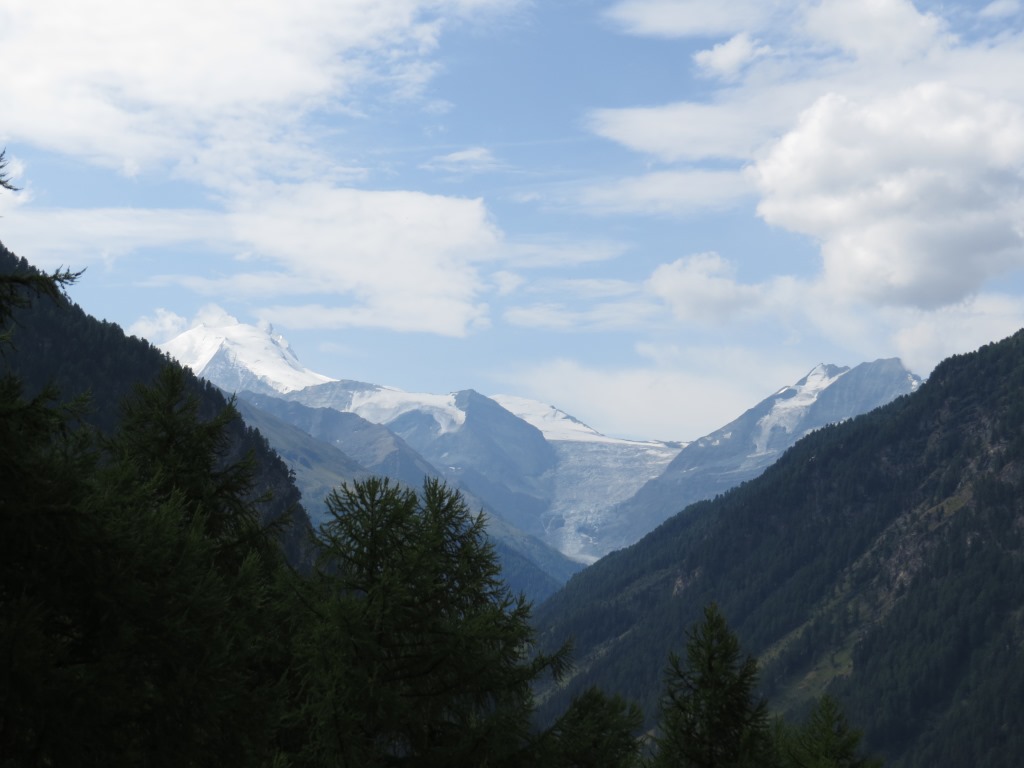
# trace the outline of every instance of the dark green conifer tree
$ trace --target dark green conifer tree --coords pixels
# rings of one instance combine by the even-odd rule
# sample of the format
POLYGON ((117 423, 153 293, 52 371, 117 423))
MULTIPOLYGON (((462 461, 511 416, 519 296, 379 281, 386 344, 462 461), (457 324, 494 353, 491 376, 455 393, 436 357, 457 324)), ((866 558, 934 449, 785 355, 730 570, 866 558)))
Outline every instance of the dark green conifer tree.
POLYGON ((6 189, 10 191, 17 191, 18 188, 14 186, 6 172, 7 163, 6 154, 6 149, 0 151, 0 189, 6 189))
POLYGON ((643 723, 642 712, 635 703, 629 703, 617 695, 607 695, 595 686, 574 698, 567 710, 545 735, 544 765, 555 768, 631 768, 640 764, 641 742, 638 735, 643 723))
MULTIPOLYGON (((6 372, 0 380, 0 672, 0 757, 5 765, 260 765, 270 760, 279 711, 278 684, 287 663, 274 594, 278 561, 250 534, 257 511, 245 485, 246 468, 222 463, 220 434, 228 414, 203 423, 182 394, 180 370, 170 370, 155 390, 138 392, 122 432, 103 442, 76 421, 84 405, 60 406, 52 389, 26 400, 16 377, 6 372), (174 440, 166 442, 168 421, 173 415, 174 440)), ((25 307, 32 293, 56 297, 74 275, 26 273, 0 277, 0 323, 9 318, 14 307, 25 307)))
POLYGON ((757 662, 753 657, 742 657, 738 641, 714 603, 704 609, 704 620, 689 631, 685 661, 674 653, 670 655, 661 707, 661 717, 654 765, 658 767, 731 768, 768 766, 773 763, 774 755, 768 722, 766 701, 756 698, 757 662))
POLYGON ((558 673, 564 664, 565 650, 552 656, 528 656, 534 638, 528 621, 530 604, 504 586, 493 547, 486 537, 483 516, 471 514, 460 493, 428 478, 420 495, 378 477, 336 489, 326 500, 331 517, 317 536, 324 556, 313 585, 318 620, 311 625, 312 635, 300 641, 310 738, 304 753, 310 764, 494 766, 531 764, 530 716, 532 711, 531 683, 546 669, 558 673))
POLYGON ((838 703, 828 694, 819 699, 803 724, 795 729, 783 726, 778 746, 783 768, 881 768, 881 760, 860 756, 861 733, 850 726, 838 703))

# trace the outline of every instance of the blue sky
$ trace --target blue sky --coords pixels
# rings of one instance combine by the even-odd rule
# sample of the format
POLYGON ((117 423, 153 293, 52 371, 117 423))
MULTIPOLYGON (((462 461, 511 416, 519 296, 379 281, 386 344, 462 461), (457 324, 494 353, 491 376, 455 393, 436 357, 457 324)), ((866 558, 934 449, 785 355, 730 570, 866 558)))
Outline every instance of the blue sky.
POLYGON ((552 403, 610 435, 685 440, 707 433, 822 361, 848 365, 894 355, 923 376, 942 358, 1009 335, 1024 323, 1024 13, 1018 0, 983 3, 888 0, 557 0, 267 0, 257 1, 7 0, 0 8, 0 139, 21 192, 0 194, 0 241, 38 266, 88 268, 72 297, 86 310, 158 343, 206 318, 273 323, 307 366, 324 374, 436 393, 462 389, 523 395, 552 403))

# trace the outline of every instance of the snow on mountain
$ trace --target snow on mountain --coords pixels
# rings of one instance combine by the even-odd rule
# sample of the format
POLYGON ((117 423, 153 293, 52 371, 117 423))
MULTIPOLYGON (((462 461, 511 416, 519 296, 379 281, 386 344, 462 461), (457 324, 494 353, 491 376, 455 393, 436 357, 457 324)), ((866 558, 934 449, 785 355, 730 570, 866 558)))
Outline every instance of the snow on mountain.
POLYGON ((545 541, 573 559, 589 564, 597 558, 592 552, 600 547, 594 536, 607 525, 607 515, 614 505, 629 498, 647 482, 656 478, 679 453, 683 445, 651 441, 636 441, 606 436, 556 407, 526 398, 503 394, 490 397, 513 414, 537 428, 554 447, 558 463, 550 473, 550 504, 541 517, 542 529, 539 534, 545 541))
POLYGON ((385 425, 393 422, 403 415, 414 411, 429 414, 436 424, 440 435, 455 431, 465 423, 466 413, 456 405, 456 393, 441 395, 422 393, 411 393, 395 388, 382 386, 353 392, 348 410, 371 422, 385 425))
POLYGON ((540 430, 544 437, 550 441, 571 441, 642 445, 664 445, 660 443, 648 443, 644 441, 634 441, 606 436, 572 416, 553 406, 544 404, 539 401, 512 395, 498 394, 489 397, 513 414, 540 430))
POLYGON ((770 439, 775 430, 781 430, 790 435, 798 429, 808 410, 818 398, 821 393, 849 371, 849 367, 819 364, 793 386, 785 387, 777 392, 773 398, 770 411, 758 420, 753 438, 755 447, 754 455, 761 455, 767 453, 770 439))
POLYGON ((917 388, 921 380, 908 371, 898 359, 883 359, 850 368, 819 364, 796 384, 782 388, 723 427, 687 445, 666 467, 662 474, 642 486, 633 497, 617 504, 606 513, 604 526, 593 535, 594 543, 586 552, 597 555, 631 544, 691 503, 713 497, 757 476, 798 440, 813 430, 863 414, 917 388))
POLYGON ((543 540, 574 560, 589 563, 597 559, 597 553, 605 549, 600 533, 608 527, 609 516, 616 505, 629 499, 646 483, 656 479, 680 452, 681 445, 651 442, 580 440, 552 440, 558 462, 553 472, 549 507, 542 516, 543 540))
POLYGON ((713 496, 757 475, 808 431, 861 414, 915 388, 919 382, 898 360, 881 360, 851 368, 820 364, 794 385, 780 389, 724 427, 687 445, 627 440, 606 436, 556 407, 513 395, 483 396, 469 389, 449 394, 414 393, 376 384, 331 379, 302 367, 284 339, 267 326, 259 328, 225 317, 194 327, 161 348, 225 390, 282 397, 312 409, 332 409, 383 426, 455 485, 478 497, 493 514, 583 563, 633 542, 692 501, 713 496))
POLYGON ((199 324, 160 346, 161 350, 202 376, 229 390, 254 389, 284 393, 333 380, 302 366, 282 335, 275 335, 270 324, 259 327, 241 323, 226 314, 219 317, 216 325, 199 324), (233 368, 233 375, 217 377, 212 372, 231 373, 233 368))

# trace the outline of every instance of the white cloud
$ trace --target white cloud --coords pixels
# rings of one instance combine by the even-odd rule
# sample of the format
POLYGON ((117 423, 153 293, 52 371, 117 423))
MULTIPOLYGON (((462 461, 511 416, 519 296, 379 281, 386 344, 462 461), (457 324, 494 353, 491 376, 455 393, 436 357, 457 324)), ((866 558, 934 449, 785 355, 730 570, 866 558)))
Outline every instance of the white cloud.
POLYGON ((701 253, 657 267, 648 281, 648 286, 652 293, 665 301, 676 318, 694 323, 717 325, 760 310, 762 301, 762 290, 757 286, 739 284, 735 278, 735 267, 715 253, 701 253))
POLYGON ((770 46, 762 45, 756 45, 748 33, 742 32, 735 35, 724 43, 716 44, 713 48, 700 51, 694 55, 694 62, 709 74, 728 79, 734 78, 743 67, 755 59, 767 55, 771 52, 770 46))
POLYGON ((164 308, 157 308, 152 316, 142 316, 127 328, 128 334, 144 338, 155 344, 160 344, 173 338, 185 330, 187 326, 187 320, 179 315, 164 308))
POLYGON ((233 199, 231 211, 100 209, 35 209, 24 207, 4 222, 4 238, 10 248, 30 254, 39 266, 106 264, 145 249, 192 242, 206 247, 212 260, 242 253, 224 278, 211 269, 207 275, 165 273, 150 278, 150 285, 178 284, 201 294, 253 299, 289 295, 305 301, 290 314, 305 327, 348 327, 360 325, 460 336, 486 320, 487 309, 480 299, 487 287, 478 266, 499 258, 503 237, 480 200, 398 191, 370 191, 312 183, 299 185, 253 185, 245 198, 233 199), (304 307, 311 299, 318 304, 330 303, 322 313, 304 307))
POLYGON ((210 303, 203 306, 199 309, 190 324, 191 328, 202 326, 217 327, 223 327, 239 325, 239 320, 219 305, 214 303, 210 303))
POLYGON ((559 359, 524 368, 509 375, 508 381, 525 396, 552 403, 605 434, 638 439, 693 440, 719 428, 783 385, 792 383, 807 372, 805 363, 780 359, 779 353, 752 349, 690 346, 680 353, 681 365, 598 367, 570 359, 559 359))
POLYGON ((4 241, 13 250, 31 255, 34 264, 47 268, 71 264, 77 269, 98 263, 108 263, 141 249, 190 242, 204 242, 218 248, 226 248, 229 238, 227 222, 216 212, 188 209, 137 209, 115 208, 87 209, 46 209, 26 205, 18 208, 17 214, 4 219, 4 241))
POLYGON ((558 294, 564 296, 584 297, 590 299, 597 299, 618 298, 635 295, 639 292, 636 284, 626 280, 610 278, 574 278, 537 282, 531 290, 558 294))
POLYGON ((647 328, 662 315, 661 309, 643 296, 635 298, 610 301, 598 301, 583 308, 571 307, 562 302, 552 301, 508 308, 503 315, 505 321, 511 325, 528 328, 567 332, 584 332, 639 329, 647 328))
POLYGON ((908 0, 859 0, 853 3, 846 0, 824 0, 819 4, 810 6, 805 22, 807 31, 814 39, 835 45, 861 59, 881 59, 901 60, 927 53, 930 48, 945 41, 945 24, 939 17, 921 12, 908 0))
POLYGON ((746 177, 738 171, 712 171, 689 169, 685 170, 653 172, 642 176, 615 179, 598 185, 588 185, 580 192, 580 204, 587 210, 594 213, 645 214, 658 214, 679 215, 701 210, 726 208, 755 191, 746 177))
POLYGON ((1021 9, 1021 3, 1017 0, 995 0, 985 6, 979 13, 982 18, 1000 20, 1011 17, 1020 13, 1021 9))
POLYGON ((1024 327, 1024 302, 1021 298, 994 294, 986 294, 973 297, 966 301, 930 312, 903 310, 889 321, 893 329, 891 338, 898 355, 911 370, 927 375, 937 363, 953 354, 970 352, 986 343, 1007 337, 1024 327))
POLYGON ((613 260, 624 254, 629 247, 623 243, 611 241, 568 240, 554 238, 517 241, 506 243, 501 252, 502 259, 519 268, 557 268, 613 260))
MULTIPOLYGON (((37 0, 5 4, 0 30, 0 71, 18 74, 0 79, 0 100, 5 106, 5 133, 11 138, 116 167, 130 174, 162 162, 173 162, 195 177, 203 177, 208 163, 218 164, 220 151, 232 147, 258 149, 269 144, 285 155, 306 144, 297 118, 321 110, 354 109, 376 95, 414 95, 435 72, 432 56, 445 22, 514 7, 520 0, 397 0, 383 3, 376 0, 226 1, 184 0, 140 4, 129 0, 37 0)), ((273 164, 274 155, 249 153, 273 164)))
POLYGON ((662 160, 672 162, 710 158, 749 158, 755 149, 774 135, 775 122, 788 123, 771 117, 779 114, 777 103, 773 111, 763 113, 752 120, 750 115, 758 113, 748 103, 738 101, 713 104, 683 102, 659 106, 596 110, 589 115, 589 126, 594 133, 637 151, 653 155, 662 160))
POLYGON ((440 156, 436 156, 422 166, 425 169, 457 174, 481 173, 500 169, 502 165, 488 148, 481 147, 473 147, 440 156))
POLYGON ((297 308, 289 313, 294 327, 345 327, 361 325, 461 336, 486 313, 478 298, 486 287, 476 265, 496 258, 502 235, 491 222, 482 201, 399 191, 375 192, 308 184, 259 187, 246 201, 238 203, 230 218, 235 239, 247 244, 256 258, 269 260, 287 272, 315 282, 317 292, 336 295, 339 306, 297 308))
POLYGON ((379 300, 357 301, 347 305, 341 300, 330 305, 316 304, 279 304, 262 307, 257 312, 262 319, 294 329, 312 329, 381 328, 400 332, 429 333, 446 336, 461 337, 474 330, 489 326, 488 305, 451 300, 443 296, 426 294, 421 296, 409 296, 407 302, 390 295, 379 300))
MULTIPOLYGON (((694 56, 695 67, 724 77, 703 101, 593 111, 589 125, 594 132, 670 167, 657 173, 620 182, 618 198, 610 188, 595 198, 610 210, 669 210, 672 177, 707 171, 698 165, 722 158, 743 164, 760 197, 759 213, 767 223, 809 237, 821 247, 819 274, 769 277, 750 284, 740 283, 727 261, 683 259, 657 268, 648 285, 673 311, 682 328, 692 329, 701 317, 750 318, 787 328, 795 337, 818 334, 856 355, 899 354, 925 373, 942 356, 966 350, 1019 322, 1015 303, 994 297, 1000 281, 1024 265, 1024 83, 1018 75, 1024 65, 1019 30, 1003 27, 989 37, 958 38, 946 19, 918 8, 909 0, 824 1, 782 5, 767 3, 749 19, 738 13, 729 21, 697 1, 629 0, 615 4, 609 16, 628 33, 658 37, 709 35, 727 39, 694 56), (770 55, 751 55, 758 47, 771 48, 770 55)), ((1020 12, 1019 0, 999 0, 979 10, 982 18, 998 21, 1020 12)))
POLYGON ((728 4, 714 0, 622 0, 606 11, 605 16, 629 34, 657 37, 680 37, 728 35, 762 23, 771 13, 773 4, 765 0, 732 0, 728 4))
POLYGON ((503 296, 510 295, 525 284, 526 280, 523 276, 517 273, 505 270, 500 270, 490 275, 490 280, 494 285, 498 295, 503 296))
POLYGON ((929 308, 959 301, 979 290, 986 281, 1024 263, 1024 110, 1014 104, 940 84, 929 84, 863 104, 837 96, 822 97, 752 169, 764 196, 757 210, 767 222, 816 238, 821 243, 825 281, 837 295, 850 295, 881 304, 900 304, 929 308))

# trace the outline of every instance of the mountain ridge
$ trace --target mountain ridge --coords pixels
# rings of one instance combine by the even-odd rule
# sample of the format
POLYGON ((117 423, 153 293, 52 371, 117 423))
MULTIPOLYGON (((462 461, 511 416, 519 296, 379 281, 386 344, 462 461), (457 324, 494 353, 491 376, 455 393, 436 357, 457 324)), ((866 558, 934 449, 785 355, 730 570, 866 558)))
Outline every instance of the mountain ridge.
MULTIPOLYGON (((540 539, 580 563, 590 563, 609 552, 631 544, 679 508, 679 486, 684 484, 683 503, 709 497, 756 475, 810 429, 866 411, 915 387, 919 380, 894 359, 850 368, 819 363, 795 384, 781 388, 725 427, 690 444, 631 440, 607 436, 556 407, 514 395, 484 396, 470 389, 440 394, 411 393, 392 387, 351 380, 320 380, 298 389, 273 380, 274 371, 293 382, 297 362, 283 338, 258 339, 272 331, 235 323, 227 330, 202 326, 188 331, 188 343, 166 343, 166 350, 192 350, 196 359, 187 361, 222 387, 257 382, 256 394, 356 415, 390 430, 449 481, 480 498, 487 508, 517 528, 540 539), (235 338, 231 356, 222 353, 221 336, 235 338)), ((320 376, 303 368, 305 376, 320 376)))
POLYGON ((642 702, 650 717, 655 712, 664 656, 679 644, 706 604, 717 602, 749 652, 761 657, 763 689, 787 711, 796 712, 825 691, 839 699, 851 721, 863 727, 868 751, 880 753, 897 768, 951 765, 1017 766, 1024 751, 1024 717, 1018 705, 1024 690, 1024 622, 1024 330, 1006 340, 943 362, 916 391, 860 416, 810 432, 758 477, 714 498, 689 505, 631 547, 610 554, 576 576, 534 613, 542 643, 570 636, 576 641, 576 675, 563 689, 544 692, 552 707, 593 684, 642 702))

